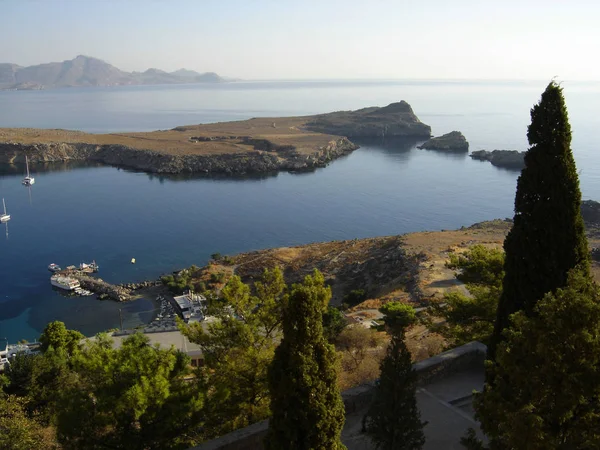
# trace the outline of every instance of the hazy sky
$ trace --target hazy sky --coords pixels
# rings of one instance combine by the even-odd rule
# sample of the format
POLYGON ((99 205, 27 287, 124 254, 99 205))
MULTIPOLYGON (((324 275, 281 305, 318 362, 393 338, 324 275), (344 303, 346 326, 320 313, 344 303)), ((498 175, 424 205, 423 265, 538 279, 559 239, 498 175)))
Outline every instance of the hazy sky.
POLYGON ((556 76, 563 80, 600 80, 600 0, 566 0, 406 0, 385 1, 287 0, 270 1, 252 0, 139 1, 129 0, 0 0, 0 61, 26 65, 69 59, 81 54, 98 57, 124 70, 144 70, 152 66, 170 71, 181 67, 248 79, 376 78, 489 79, 549 79, 556 76))

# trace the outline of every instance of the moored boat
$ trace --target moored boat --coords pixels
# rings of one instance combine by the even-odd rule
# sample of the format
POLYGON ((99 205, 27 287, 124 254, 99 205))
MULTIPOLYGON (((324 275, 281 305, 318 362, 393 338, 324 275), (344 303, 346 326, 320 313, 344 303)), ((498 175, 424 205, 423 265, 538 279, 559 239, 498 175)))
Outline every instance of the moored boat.
POLYGON ((57 272, 61 270, 62 270, 60 266, 54 263, 50 263, 48 267, 48 270, 52 272, 57 272))
POLYGON ((0 222, 7 222, 12 217, 8 214, 7 214, 5 202, 3 197, 3 213, 0 213, 0 222))
POLYGON ((22 180, 22 184, 27 186, 31 186, 32 185, 35 183, 35 178, 30 175, 28 164, 28 160, 27 155, 25 156, 26 160, 26 177, 22 180))
POLYGON ((52 285, 58 288, 66 290, 74 290, 80 288, 80 284, 78 280, 73 278, 68 277, 55 274, 56 275, 52 275, 50 280, 52 285))

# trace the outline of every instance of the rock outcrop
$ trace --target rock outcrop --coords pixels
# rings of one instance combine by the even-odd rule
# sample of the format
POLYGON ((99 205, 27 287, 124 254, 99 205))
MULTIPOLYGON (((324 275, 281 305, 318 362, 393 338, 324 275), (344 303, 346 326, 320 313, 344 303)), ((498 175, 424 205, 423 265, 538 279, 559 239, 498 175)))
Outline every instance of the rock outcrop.
POLYGON ((438 137, 435 137, 418 146, 419 149, 438 150, 442 151, 461 152, 468 152, 469 145, 466 139, 462 133, 458 131, 453 131, 438 137))
POLYGON ((410 105, 405 100, 383 107, 372 107, 351 111, 341 111, 318 115, 310 117, 304 128, 308 130, 324 133, 349 137, 431 137, 431 127, 421 122, 414 113, 410 105))
POLYGON ((514 150, 494 150, 492 151, 482 150, 471 152, 470 157, 477 160, 488 161, 494 166, 514 170, 520 170, 525 167, 524 158, 526 152, 521 152, 514 150))

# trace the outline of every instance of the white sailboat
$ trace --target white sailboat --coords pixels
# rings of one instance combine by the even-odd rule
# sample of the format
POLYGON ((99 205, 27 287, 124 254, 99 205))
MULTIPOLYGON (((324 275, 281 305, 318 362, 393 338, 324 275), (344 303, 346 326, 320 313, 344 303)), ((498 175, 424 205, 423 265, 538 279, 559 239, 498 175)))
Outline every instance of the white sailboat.
POLYGON ((7 214, 5 202, 4 197, 3 199, 3 213, 0 214, 0 223, 7 222, 11 218, 9 214, 7 214))
POLYGON ((23 179, 22 184, 28 186, 30 186, 34 184, 35 182, 35 178, 31 176, 30 175, 28 164, 28 159, 26 154, 26 168, 27 174, 25 178, 23 179))

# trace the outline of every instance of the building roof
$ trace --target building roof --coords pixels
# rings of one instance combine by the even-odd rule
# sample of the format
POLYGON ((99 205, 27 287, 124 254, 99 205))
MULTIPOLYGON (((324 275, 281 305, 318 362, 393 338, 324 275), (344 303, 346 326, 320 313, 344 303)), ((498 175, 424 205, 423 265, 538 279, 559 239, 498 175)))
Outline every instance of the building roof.
MULTIPOLYGON (((157 344, 164 349, 168 349, 172 346, 176 349, 192 357, 198 356, 202 354, 201 348, 196 344, 190 342, 188 338, 183 335, 178 329, 173 331, 169 331, 146 333, 142 333, 148 337, 152 345, 157 344)), ((116 349, 121 347, 123 340, 132 334, 134 334, 133 330, 132 332, 125 334, 112 335, 113 343, 113 347, 116 349)))

